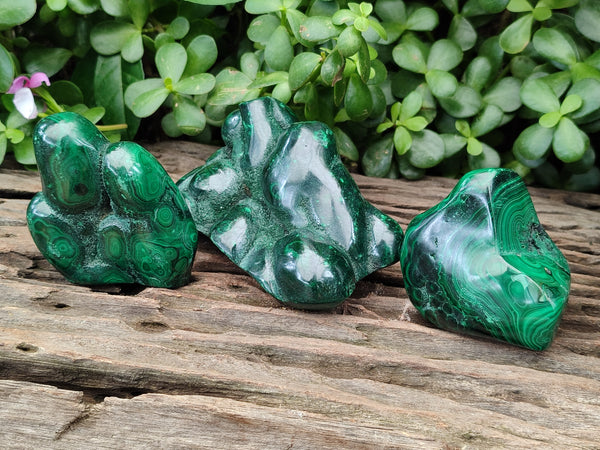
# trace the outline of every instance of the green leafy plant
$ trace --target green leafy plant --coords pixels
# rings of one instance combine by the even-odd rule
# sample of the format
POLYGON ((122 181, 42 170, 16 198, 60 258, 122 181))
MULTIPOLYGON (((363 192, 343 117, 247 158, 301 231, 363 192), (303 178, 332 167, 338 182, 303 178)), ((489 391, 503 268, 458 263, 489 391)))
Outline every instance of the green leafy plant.
POLYGON ((427 174, 457 176, 473 168, 505 166, 515 170, 528 181, 555 187, 591 190, 600 188, 600 171, 594 146, 600 127, 600 3, 594 0, 444 0, 426 5, 412 0, 377 0, 363 3, 343 0, 65 0, 0 0, 0 154, 30 168, 35 165, 30 135, 39 117, 64 109, 86 114, 114 140, 181 137, 220 144, 217 132, 226 117, 241 102, 269 94, 288 105, 303 120, 322 120, 334 130, 339 153, 350 168, 374 176, 419 178, 427 174), (15 106, 15 94, 8 92, 17 77, 43 71, 51 80, 50 86, 31 89, 36 108, 23 116, 15 106))
POLYGON ((177 42, 166 43, 157 50, 155 57, 155 62, 160 78, 148 78, 135 82, 128 86, 124 97, 125 103, 137 117, 147 117, 155 113, 158 109, 172 95, 172 112, 165 116, 162 122, 167 121, 165 129, 171 137, 182 134, 197 135, 205 128, 206 120, 202 107, 205 97, 213 88, 215 84, 215 76, 204 72, 203 68, 212 66, 216 57, 216 45, 210 36, 199 36, 191 41, 187 49, 177 42))

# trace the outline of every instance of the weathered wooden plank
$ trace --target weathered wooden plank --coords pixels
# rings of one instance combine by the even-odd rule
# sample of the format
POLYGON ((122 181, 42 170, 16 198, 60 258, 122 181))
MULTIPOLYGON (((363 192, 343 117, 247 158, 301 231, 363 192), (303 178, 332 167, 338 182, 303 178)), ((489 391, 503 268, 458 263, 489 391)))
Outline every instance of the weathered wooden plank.
MULTIPOLYGON (((459 436, 480 436, 470 443, 480 445, 544 445, 593 447, 600 422, 600 367, 589 367, 589 358, 562 353, 559 347, 540 354, 521 349, 463 337, 403 321, 366 319, 354 316, 303 313, 211 300, 195 301, 188 297, 180 306, 176 297, 170 304, 143 296, 120 296, 85 291, 84 287, 58 291, 51 283, 20 288, 9 280, 2 295, 0 378, 27 379, 118 395, 143 392, 212 396, 240 401, 260 407, 281 408, 324 416, 335 422, 357 424, 390 432, 400 428, 411 437, 426 436, 437 444, 460 444, 459 436)), ((94 436, 99 430, 93 429, 83 436, 94 436)))
MULTIPOLYGON (((426 434, 427 430, 408 433, 406 424, 395 425, 390 423, 374 427, 368 420, 340 420, 326 415, 281 407, 265 407, 228 399, 195 395, 178 395, 146 394, 129 399, 112 397, 86 400, 82 393, 22 382, 0 381, 0 405, 7 419, 7 434, 3 434, 5 448, 57 448, 66 449, 97 448, 229 448, 303 449, 425 448, 449 448, 455 439, 451 438, 442 445, 426 434), (40 404, 47 406, 46 412, 35 408, 40 404), (54 421, 47 422, 48 414, 53 414, 54 421)), ((502 442, 501 432, 485 430, 485 426, 473 426, 487 433, 486 438, 471 431, 461 434, 461 429, 454 429, 457 440, 468 440, 472 444, 495 445, 502 442)), ((516 436, 515 440, 526 446, 529 441, 516 436)), ((412 411, 398 411, 395 407, 393 413, 412 414, 412 411)), ((521 431, 535 434, 535 427, 521 431)))
POLYGON ((1 447, 15 449, 50 448, 68 424, 73 423, 84 413, 85 409, 82 392, 64 390, 51 386, 7 380, 0 380, 0 416, 2 420, 0 426, 1 447))
MULTIPOLYGON (((178 290, 116 286, 93 288, 70 285, 43 259, 33 244, 24 222, 27 200, 39 187, 29 174, 21 183, 19 175, 0 170, 0 315, 0 381, 0 403, 0 436, 10 436, 10 443, 31 442, 19 448, 134 448, 162 446, 172 448, 307 448, 424 447, 599 448, 600 426, 600 196, 530 188, 541 222, 567 257, 573 274, 571 295, 556 340, 546 352, 534 352, 483 338, 468 337, 435 329, 422 320, 407 298, 399 264, 383 269, 361 281, 352 297, 334 312, 311 313, 285 309, 202 237, 194 265, 193 282, 178 290)), ((355 179, 366 197, 405 226, 417 214, 442 200, 456 181, 432 177, 418 182, 373 179, 356 175, 355 179)), ((153 149, 175 179, 202 162, 213 149, 186 144, 172 152, 153 149)))

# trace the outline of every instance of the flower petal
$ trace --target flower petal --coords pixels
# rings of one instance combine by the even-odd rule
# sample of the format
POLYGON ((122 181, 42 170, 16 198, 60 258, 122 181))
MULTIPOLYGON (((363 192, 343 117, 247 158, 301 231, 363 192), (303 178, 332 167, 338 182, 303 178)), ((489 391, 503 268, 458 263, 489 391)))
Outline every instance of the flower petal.
POLYGON ((45 85, 50 86, 50 82, 48 77, 45 73, 41 72, 36 72, 32 74, 28 84, 25 86, 32 88, 40 87, 43 84, 47 84, 45 85))
POLYGON ((6 93, 9 94, 14 94, 21 89, 28 85, 29 81, 29 77, 23 75, 14 79, 12 84, 9 89, 6 93))
POLYGON ((29 88, 22 88, 15 93, 13 100, 13 102, 16 108, 22 116, 30 120, 35 118, 38 113, 37 109, 32 92, 29 88))

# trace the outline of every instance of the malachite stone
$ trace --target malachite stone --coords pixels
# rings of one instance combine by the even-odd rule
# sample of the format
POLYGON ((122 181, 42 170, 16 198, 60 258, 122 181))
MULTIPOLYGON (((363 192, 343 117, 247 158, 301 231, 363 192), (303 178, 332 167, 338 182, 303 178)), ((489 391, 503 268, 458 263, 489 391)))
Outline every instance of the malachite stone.
POLYGON ((406 289, 412 302, 425 318, 442 329, 477 334, 481 333, 534 350, 542 350, 549 346, 553 338, 569 293, 570 273, 567 261, 540 224, 526 186, 515 172, 505 169, 484 169, 468 173, 459 182, 447 198, 429 210, 417 216, 408 226, 400 257, 406 289))
POLYGON ((192 217, 180 192, 156 159, 139 145, 131 142, 110 143, 90 121, 74 113, 59 113, 41 120, 34 133, 34 147, 44 189, 30 201, 27 213, 28 225, 33 238, 41 252, 70 282, 87 285, 118 283, 137 283, 149 286, 175 288, 189 281, 198 236, 192 217))
POLYGON ((217 151, 204 165, 183 177, 178 184, 187 201, 199 231, 207 235, 234 262, 249 273, 270 293, 285 304, 304 309, 329 309, 340 303, 352 293, 358 280, 370 273, 397 261, 403 234, 399 225, 365 200, 339 158, 333 133, 325 124, 317 122, 300 122, 288 108, 269 96, 244 103, 227 118, 222 130, 226 146, 217 151))

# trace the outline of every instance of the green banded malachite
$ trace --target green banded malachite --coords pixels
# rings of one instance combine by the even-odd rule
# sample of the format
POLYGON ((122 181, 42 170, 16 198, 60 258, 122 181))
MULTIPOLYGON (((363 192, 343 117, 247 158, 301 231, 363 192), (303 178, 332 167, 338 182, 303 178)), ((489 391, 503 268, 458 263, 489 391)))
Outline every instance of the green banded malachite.
POLYGON ((549 346, 555 334, 570 289, 570 273, 567 261, 540 224, 526 186, 515 172, 505 169, 483 169, 467 173, 442 202, 414 218, 407 229, 400 256, 405 285, 410 299, 423 316, 438 327, 448 330, 484 334, 535 350, 542 350, 549 346))
POLYGON ((44 256, 72 283, 90 285, 116 283, 137 283, 149 286, 175 288, 189 282, 198 237, 192 217, 181 194, 172 180, 154 157, 140 146, 131 142, 110 143, 91 122, 78 114, 66 112, 50 116, 40 121, 34 133, 35 152, 42 180, 43 191, 37 194, 30 203, 27 213, 28 225, 34 241, 44 256))

